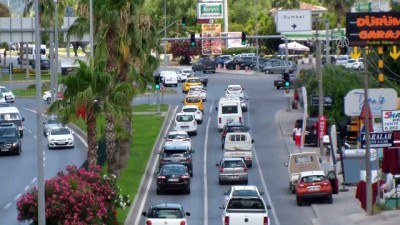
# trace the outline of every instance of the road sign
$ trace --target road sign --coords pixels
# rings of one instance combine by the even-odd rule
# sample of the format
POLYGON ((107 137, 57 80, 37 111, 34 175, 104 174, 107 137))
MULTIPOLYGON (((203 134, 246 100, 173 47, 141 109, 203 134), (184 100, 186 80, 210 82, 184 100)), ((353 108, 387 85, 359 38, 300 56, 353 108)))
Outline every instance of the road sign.
POLYGON ((5 68, 1 68, 1 73, 4 74, 9 74, 10 72, 10 68, 8 67, 3 67, 5 68))
POLYGON ((311 10, 279 10, 276 15, 277 27, 276 26, 277 32, 303 31, 311 31, 312 29, 312 17, 311 10))
POLYGON ((160 88, 160 92, 164 92, 165 90, 165 86, 161 85, 160 88))
POLYGON ((321 139, 323 138, 326 133, 327 127, 327 120, 326 116, 319 116, 318 119, 318 138, 321 139))
POLYGON ((197 19, 216 19, 223 18, 223 10, 224 10, 222 2, 215 2, 211 3, 197 3, 197 19))
POLYGON ((392 48, 392 52, 391 50, 390 55, 394 60, 397 60, 398 57, 400 57, 400 51, 397 51, 397 46, 394 45, 392 48))
POLYGON ((384 132, 391 131, 395 131, 400 130, 400 110, 382 110, 382 129, 384 132))
POLYGON ((357 59, 360 58, 361 54, 360 50, 359 52, 358 49, 359 51, 358 47, 354 47, 353 50, 350 55, 353 59, 357 59))

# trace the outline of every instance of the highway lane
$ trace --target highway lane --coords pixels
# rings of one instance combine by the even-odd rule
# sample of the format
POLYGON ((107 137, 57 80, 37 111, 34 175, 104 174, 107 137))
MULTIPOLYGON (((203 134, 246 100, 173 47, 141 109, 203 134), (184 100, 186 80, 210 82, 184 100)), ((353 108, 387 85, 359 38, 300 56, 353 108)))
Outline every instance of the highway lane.
POLYGON ((30 188, 37 185, 37 153, 36 144, 38 140, 43 141, 44 151, 44 165, 45 171, 44 175, 46 180, 55 176, 57 172, 65 170, 66 166, 74 164, 80 167, 83 163, 86 157, 86 143, 75 135, 75 146, 73 149, 57 150, 48 150, 47 146, 47 142, 43 134, 36 135, 36 105, 34 99, 28 99, 18 98, 14 105, 19 108, 21 115, 25 118, 24 127, 24 136, 21 140, 22 142, 22 154, 19 156, 0 156, 0 175, 1 179, 0 186, 0 225, 6 224, 9 225, 19 224, 17 220, 16 202, 22 194, 30 190, 30 188))
MULTIPOLYGON (((262 190, 266 192, 263 199, 274 208, 270 211, 271 224, 298 224, 303 225, 311 223, 311 219, 315 217, 310 207, 297 207, 294 195, 289 192, 287 168, 283 165, 288 158, 288 153, 280 133, 276 118, 278 112, 288 106, 282 90, 277 90, 273 87, 272 83, 276 76, 265 75, 257 76, 220 74, 209 74, 210 83, 206 90, 208 96, 203 124, 199 126, 198 136, 191 138, 195 150, 194 159, 194 175, 192 179, 192 186, 191 195, 156 195, 156 187, 154 177, 144 209, 147 210, 148 205, 152 203, 173 202, 181 203, 187 211, 191 212, 190 224, 200 225, 207 225, 220 224, 222 210, 218 208, 223 199, 222 193, 228 189, 229 185, 218 185, 218 170, 215 165, 222 158, 223 152, 220 148, 220 134, 217 130, 217 113, 214 109, 220 97, 224 96, 224 88, 229 84, 241 84, 249 97, 249 111, 244 113, 245 121, 250 127, 254 139, 257 159, 249 170, 249 184, 257 185, 262 190), (204 175, 203 166, 206 171, 204 175)), ((180 101, 183 95, 180 93, 163 98, 165 103, 175 105, 181 105, 180 101)), ((145 98, 136 98, 133 103, 142 103, 148 100, 145 98)), ((139 224, 145 224, 142 217, 139 224)), ((176 90, 180 91, 180 84, 176 90)))

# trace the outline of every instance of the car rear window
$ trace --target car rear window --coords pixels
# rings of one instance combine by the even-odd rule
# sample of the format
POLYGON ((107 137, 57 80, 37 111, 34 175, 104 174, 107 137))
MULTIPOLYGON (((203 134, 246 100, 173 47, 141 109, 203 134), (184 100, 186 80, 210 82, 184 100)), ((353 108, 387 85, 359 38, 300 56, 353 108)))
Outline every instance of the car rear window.
POLYGON ((191 115, 180 115, 176 117, 176 120, 179 122, 188 122, 193 121, 193 116, 191 115))
POLYGON ((198 110, 195 108, 184 108, 183 111, 186 112, 195 112, 198 110))
POLYGON ((239 167, 244 167, 244 163, 242 161, 238 160, 236 161, 230 160, 228 161, 224 161, 222 167, 226 168, 239 167))
POLYGON ((228 91, 238 91, 242 90, 242 88, 237 86, 233 86, 235 87, 230 87, 229 86, 228 91))
POLYGON ((201 98, 197 97, 187 97, 186 100, 187 103, 199 103, 201 100, 201 98))
POLYGON ((229 140, 232 141, 246 141, 247 139, 247 135, 241 134, 230 134, 229 136, 229 140))
POLYGON ((319 182, 325 180, 325 176, 321 175, 312 175, 310 176, 303 177, 302 176, 301 181, 306 183, 319 182))
POLYGON ((177 157, 184 156, 187 152, 187 150, 167 150, 163 152, 163 157, 177 157))
POLYGON ((238 107, 237 105, 233 105, 231 106, 222 106, 222 114, 237 114, 238 112, 238 107))
POLYGON ((181 166, 165 166, 167 167, 162 167, 161 175, 162 174, 185 174, 186 172, 185 167, 181 166))
POLYGON ((259 198, 239 199, 234 198, 230 200, 228 204, 228 209, 250 209, 261 210, 265 209, 263 202, 259 198))
POLYGON ((257 191, 253 190, 237 190, 233 191, 232 195, 235 196, 258 196, 258 195, 257 191))
POLYGON ((178 209, 154 209, 149 213, 148 218, 172 218, 170 219, 179 218, 183 218, 183 213, 178 209))

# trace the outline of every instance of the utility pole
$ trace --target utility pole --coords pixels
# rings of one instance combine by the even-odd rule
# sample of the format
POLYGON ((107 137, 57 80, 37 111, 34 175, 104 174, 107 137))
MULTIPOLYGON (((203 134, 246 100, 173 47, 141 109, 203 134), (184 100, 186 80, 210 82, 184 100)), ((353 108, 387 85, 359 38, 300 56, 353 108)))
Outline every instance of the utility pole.
POLYGON ((54 64, 54 34, 55 33, 51 32, 49 34, 50 45, 49 48, 49 52, 50 70, 50 76, 51 80, 50 84, 51 88, 51 101, 54 102, 55 100, 55 84, 54 80, 55 75, 54 70, 55 65, 54 64))
MULTIPOLYGON (((164 0, 164 38, 168 37, 167 36, 167 23, 166 8, 166 0, 164 0)), ((167 65, 167 44, 165 41, 164 46, 164 61, 166 67, 167 65)))
POLYGON ((330 43, 329 36, 330 32, 329 25, 329 20, 325 19, 324 24, 325 22, 326 35, 325 50, 326 50, 325 54, 326 60, 326 64, 330 64, 331 63, 330 60, 330 43))
MULTIPOLYGON (((39 11, 39 0, 34 0, 35 22, 35 55, 36 53, 35 62, 36 90, 36 101, 37 111, 36 115, 37 119, 37 138, 43 134, 43 130, 42 108, 42 102, 43 102, 41 94, 41 81, 40 58, 41 50, 40 46, 41 42, 40 34, 39 11)), ((38 196, 38 225, 46 225, 45 202, 44 174, 43 145, 43 141, 37 141, 37 158, 38 196)))
MULTIPOLYGON (((227 37, 228 35, 228 31, 229 33, 228 28, 229 24, 228 23, 228 5, 227 1, 229 0, 223 0, 223 5, 224 21, 224 33, 225 33, 227 37)), ((225 47, 228 48, 228 41, 225 41, 225 47)))
MULTIPOLYGON (((318 32, 319 28, 319 21, 317 17, 315 21, 316 27, 315 25, 316 33, 316 70, 318 82, 319 94, 319 105, 318 103, 319 109, 319 117, 320 119, 323 115, 323 95, 324 97, 323 90, 322 75, 321 48, 321 44, 319 38, 318 32)), ((319 140, 320 154, 322 155, 324 152, 323 138, 321 137, 319 140)))
MULTIPOLYGON (((54 0, 55 6, 55 22, 54 41, 54 46, 55 52, 54 65, 55 63, 54 71, 55 69, 54 78, 54 86, 57 90, 58 84, 58 66, 59 62, 58 57, 58 48, 59 44, 58 35, 58 0, 54 0)), ((54 99, 56 98, 52 98, 52 101, 56 100, 54 99)), ((54 92, 54 90, 51 91, 54 92)))
MULTIPOLYGON (((370 119, 371 115, 369 115, 370 111, 370 108, 368 100, 368 63, 365 63, 364 74, 364 103, 363 107, 365 115, 364 121, 365 137, 366 138, 365 143, 366 146, 365 151, 366 173, 366 206, 368 216, 373 214, 372 192, 371 171, 371 164, 370 141, 370 119)), ((366 59, 366 53, 365 48, 364 46, 363 53, 363 58, 366 59)))
MULTIPOLYGON (((255 16, 255 28, 256 36, 258 36, 258 9, 257 11, 258 0, 255 0, 255 13, 256 11, 255 16)), ((257 69, 257 72, 259 72, 259 41, 257 37, 256 42, 256 51, 257 61, 256 65, 257 69)))

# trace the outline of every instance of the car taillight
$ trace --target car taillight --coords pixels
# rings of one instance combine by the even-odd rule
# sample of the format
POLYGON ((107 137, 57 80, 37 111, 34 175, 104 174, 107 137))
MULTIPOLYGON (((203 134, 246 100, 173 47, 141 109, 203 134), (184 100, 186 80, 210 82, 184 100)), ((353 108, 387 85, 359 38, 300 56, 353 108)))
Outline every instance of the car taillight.
POLYGON ((180 177, 182 178, 180 179, 189 179, 189 176, 184 175, 180 177))
POLYGON ((196 125, 196 121, 194 119, 193 124, 194 127, 196 125))
POLYGON ((247 172, 247 167, 245 167, 247 166, 243 167, 243 171, 246 172, 247 172))
POLYGON ((225 216, 224 219, 224 225, 229 225, 229 216, 225 216))
POLYGON ((186 223, 186 222, 182 220, 180 223, 180 225, 185 225, 186 223))
POLYGON ((222 136, 226 136, 227 132, 226 129, 224 132, 223 130, 222 136))
POLYGON ((326 186, 330 185, 330 182, 324 182, 323 181, 322 186, 326 186))
POLYGON ((268 225, 268 217, 264 216, 263 225, 268 225))
POLYGON ((201 112, 199 111, 197 111, 197 114, 201 114, 201 112))
POLYGON ((218 119, 220 125, 222 122, 220 116, 218 119))
POLYGON ((303 184, 297 184, 299 185, 297 186, 302 188, 306 186, 303 184))
POLYGON ((164 176, 158 176, 158 180, 163 180, 167 177, 164 176))
POLYGON ((152 225, 152 222, 149 220, 147 220, 146 223, 146 225, 152 225))
POLYGON ((222 173, 224 170, 224 168, 222 167, 220 167, 219 171, 222 173))
POLYGON ((242 123, 242 117, 239 117, 239 122, 242 123))

